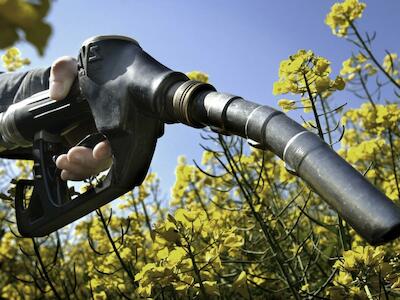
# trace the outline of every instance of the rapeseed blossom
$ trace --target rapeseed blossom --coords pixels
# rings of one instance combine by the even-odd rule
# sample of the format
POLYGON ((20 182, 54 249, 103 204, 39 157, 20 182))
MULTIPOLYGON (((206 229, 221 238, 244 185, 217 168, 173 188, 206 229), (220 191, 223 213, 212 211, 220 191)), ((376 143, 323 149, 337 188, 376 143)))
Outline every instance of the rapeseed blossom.
POLYGON ((275 95, 288 93, 297 94, 304 94, 310 91, 312 94, 321 93, 328 90, 332 91, 344 89, 345 84, 342 78, 338 76, 334 79, 329 78, 331 71, 330 63, 327 59, 315 55, 312 51, 300 50, 298 52, 282 62, 279 69, 279 80, 274 83, 273 92, 275 95))
POLYGON ((6 70, 10 72, 15 71, 26 65, 30 65, 30 60, 27 58, 21 58, 21 54, 17 47, 13 47, 6 50, 5 54, 2 55, 1 58, 3 62, 3 65, 6 70))
POLYGON ((367 4, 357 1, 359 0, 346 0, 341 3, 335 3, 332 7, 330 13, 326 17, 325 22, 331 29, 333 34, 342 37, 347 36, 348 32, 348 27, 349 29, 351 23, 355 20, 362 17, 362 14, 367 4))
POLYGON ((370 63, 368 61, 364 55, 360 53, 358 55, 350 57, 349 59, 345 60, 342 64, 342 68, 340 72, 340 74, 344 79, 346 81, 351 81, 358 76, 356 75, 361 76, 362 72, 366 72, 364 73, 369 76, 369 77, 375 75, 377 73, 377 69, 370 63))

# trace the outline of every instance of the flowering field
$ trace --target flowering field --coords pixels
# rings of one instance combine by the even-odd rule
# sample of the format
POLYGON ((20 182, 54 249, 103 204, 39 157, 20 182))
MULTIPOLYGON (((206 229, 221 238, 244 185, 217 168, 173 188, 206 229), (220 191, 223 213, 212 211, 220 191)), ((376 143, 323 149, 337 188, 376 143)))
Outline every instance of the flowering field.
MULTIPOLYGON (((105 206, 72 228, 66 228, 45 238, 26 239, 18 237, 10 202, 14 187, 1 195, 0 226, 0 288, 2 297, 8 299, 138 299, 142 298, 171 299, 400 299, 400 240, 374 247, 367 244, 321 199, 298 178, 287 171, 283 163, 271 153, 253 149, 247 151, 242 139, 211 134, 204 137, 216 147, 204 149, 201 165, 190 164, 182 156, 176 168, 176 177, 168 207, 161 201, 157 174, 149 173, 144 184, 121 198, 119 207, 105 206)), ((356 25, 367 6, 357 0, 347 0, 333 5, 325 20, 340 42, 351 42, 354 48, 338 74, 332 74, 329 60, 309 50, 300 50, 281 62, 278 72, 279 76, 273 87, 273 94, 285 96, 278 103, 284 111, 301 110, 304 117, 304 126, 316 133, 390 198, 400 205, 399 160, 400 138, 399 122, 400 116, 400 60, 396 53, 388 53, 381 59, 372 50, 374 39, 356 25), (334 92, 345 89, 362 103, 358 108, 349 108, 333 100, 334 92), (383 92, 391 96, 381 100, 383 92)), ((29 62, 13 47, 3 55, 3 61, 11 72, 29 62)), ((29 176, 30 165, 19 161, 20 176, 29 176)), ((208 75, 193 71, 189 76, 196 80, 207 81, 208 75)), ((10 174, 13 170, 5 167, 1 172, 10 174)))

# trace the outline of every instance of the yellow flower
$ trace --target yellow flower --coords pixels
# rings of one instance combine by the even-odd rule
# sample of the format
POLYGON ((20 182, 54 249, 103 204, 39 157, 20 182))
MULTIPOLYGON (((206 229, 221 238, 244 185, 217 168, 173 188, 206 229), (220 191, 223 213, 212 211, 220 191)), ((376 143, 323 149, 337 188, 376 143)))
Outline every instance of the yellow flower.
POLYGON ((225 238, 224 242, 224 246, 228 248, 238 248, 242 246, 243 246, 244 242, 243 237, 236 235, 232 233, 225 238))
POLYGON ((372 64, 368 63, 364 65, 364 70, 366 71, 368 76, 371 76, 377 73, 377 70, 372 64))
POLYGON ((180 237, 180 236, 175 224, 169 221, 164 221, 166 222, 156 225, 155 232, 158 234, 167 241, 173 243, 178 241, 180 237))
POLYGON ((161 260, 162 259, 164 259, 168 257, 169 253, 168 248, 166 247, 157 252, 157 258, 161 260))
POLYGON ((352 56, 350 58, 342 62, 342 68, 340 72, 340 75, 345 75, 354 73, 356 70, 356 68, 354 66, 355 61, 352 56))
POLYGON ((321 78, 317 78, 315 82, 316 91, 319 93, 323 92, 325 90, 329 89, 329 88, 331 85, 331 80, 327 77, 319 77, 321 78))
POLYGON ((21 54, 19 50, 15 47, 14 47, 7 49, 5 54, 1 56, 3 63, 3 65, 6 70, 10 72, 14 71, 26 65, 30 65, 30 60, 26 58, 21 58, 21 54))
POLYGON ((358 257, 358 254, 355 252, 351 250, 343 252, 343 256, 344 262, 342 263, 343 267, 347 270, 352 270, 356 268, 357 261, 358 257))
MULTIPOLYGON (((353 80, 363 69, 366 73, 366 75, 370 76, 375 75, 377 71, 375 67, 370 64, 365 56, 361 53, 358 54, 358 55, 350 57, 349 59, 345 60, 342 64, 342 68, 340 72, 340 75, 344 76, 345 81, 349 81, 353 80)), ((343 87, 344 89, 344 84, 343 87)))
MULTIPOLYGON (((338 76, 334 82, 329 76, 331 72, 330 63, 326 58, 315 55, 312 51, 300 50, 295 54, 290 56, 288 59, 281 62, 279 70, 279 80, 274 83, 273 88, 273 95, 290 93, 295 94, 304 94, 310 91, 314 94, 319 92, 319 94, 344 88, 343 80, 338 76)), ((280 106, 286 110, 291 109, 294 103, 287 101, 281 101, 280 106)))
POLYGON ((176 291, 181 294, 186 294, 186 293, 190 286, 191 287, 194 281, 194 279, 192 276, 185 274, 178 274, 179 280, 178 282, 172 282, 172 284, 175 290, 176 291))
POLYGON ((356 58, 359 63, 363 63, 367 61, 367 59, 364 54, 360 53, 356 56, 356 58))
POLYGON ((345 82, 342 77, 338 76, 337 76, 335 80, 334 79, 333 87, 338 90, 343 90, 345 87, 345 82))
POLYGON ((151 296, 152 286, 150 283, 149 285, 143 286, 139 285, 138 289, 137 290, 138 294, 143 297, 146 298, 150 297, 151 296))
POLYGON ((98 293, 94 292, 93 295, 93 299, 96 300, 103 300, 107 299, 107 296, 105 292, 103 291, 102 291, 98 293))
POLYGON ((314 67, 315 69, 316 74, 320 75, 321 76, 325 75, 325 72, 329 72, 330 74, 330 68, 329 70, 330 63, 327 59, 323 58, 320 58, 316 63, 314 67))
POLYGON ((347 36, 348 29, 350 25, 350 23, 356 19, 361 18, 364 9, 365 9, 366 5, 365 3, 361 3, 357 0, 346 0, 341 3, 335 3, 331 8, 331 10, 326 17, 325 22, 331 29, 333 34, 337 36, 342 37, 347 36))
POLYGON ((274 95, 285 94, 291 91, 291 84, 286 82, 275 82, 273 85, 273 93, 274 95))
POLYGON ((399 75, 400 61, 397 54, 395 53, 390 53, 385 56, 383 62, 383 66, 386 72, 394 76, 399 75))
POLYGON ((350 284, 353 280, 351 274, 347 273, 349 272, 340 271, 338 275, 335 276, 334 284, 336 285, 340 285, 345 286, 350 284))
POLYGON ((218 290, 218 285, 216 281, 203 281, 203 285, 207 294, 212 295, 218 296, 219 295, 218 290))
POLYGON ((293 100, 284 99, 280 99, 278 102, 278 104, 283 110, 285 112, 292 110, 296 108, 296 102, 293 100))
POLYGON ((310 100, 311 99, 305 98, 301 98, 301 102, 303 106, 303 109, 305 113, 308 113, 312 111, 312 104, 310 100))
POLYGON ((205 73, 200 71, 192 71, 185 74, 192 80, 200 81, 201 82, 208 83, 209 78, 208 74, 205 73))
POLYGON ((170 266, 174 266, 181 262, 185 257, 186 255, 186 251, 181 247, 177 247, 169 253, 168 258, 168 265, 170 266))

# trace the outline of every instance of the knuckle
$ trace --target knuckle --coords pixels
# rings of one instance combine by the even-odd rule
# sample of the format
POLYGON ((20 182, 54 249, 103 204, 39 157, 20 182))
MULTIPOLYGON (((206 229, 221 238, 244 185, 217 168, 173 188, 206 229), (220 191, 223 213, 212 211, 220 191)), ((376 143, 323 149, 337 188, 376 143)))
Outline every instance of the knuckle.
POLYGON ((75 76, 77 72, 77 62, 75 58, 68 56, 64 56, 57 59, 52 63, 51 70, 51 76, 52 78, 58 80, 57 75, 62 74, 67 74, 67 76, 75 76))
POLYGON ((56 162, 55 162, 57 167, 61 169, 63 169, 66 163, 67 158, 68 157, 64 154, 57 157, 56 162))
POLYGON ((70 56, 64 56, 57 58, 53 63, 51 67, 54 68, 58 68, 63 65, 73 65, 77 64, 77 62, 75 58, 70 56))
POLYGON ((82 164, 83 160, 83 153, 74 148, 70 149, 67 155, 68 161, 72 163, 78 164, 82 164))

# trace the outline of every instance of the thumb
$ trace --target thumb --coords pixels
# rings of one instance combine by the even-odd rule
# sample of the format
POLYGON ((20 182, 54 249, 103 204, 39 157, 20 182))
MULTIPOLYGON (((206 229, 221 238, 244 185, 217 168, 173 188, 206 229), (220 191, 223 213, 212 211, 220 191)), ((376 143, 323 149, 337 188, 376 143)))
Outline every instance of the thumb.
POLYGON ((50 98, 56 100, 60 100, 64 99, 67 95, 74 81, 77 74, 77 63, 75 58, 67 56, 64 56, 59 58, 53 63, 50 71, 49 88, 50 98))

